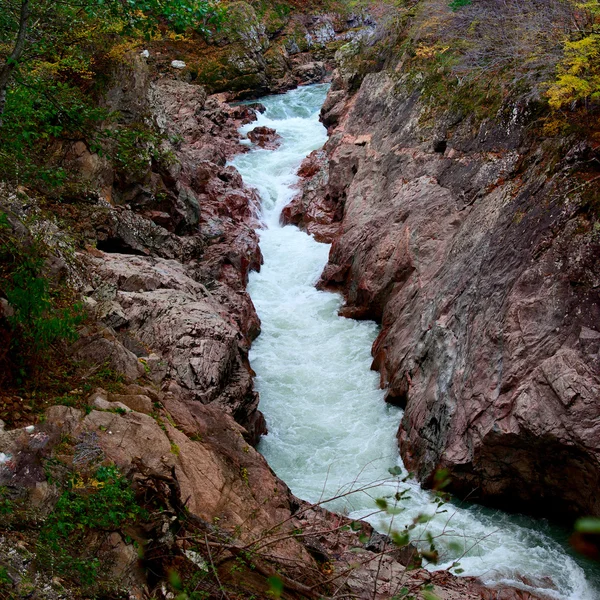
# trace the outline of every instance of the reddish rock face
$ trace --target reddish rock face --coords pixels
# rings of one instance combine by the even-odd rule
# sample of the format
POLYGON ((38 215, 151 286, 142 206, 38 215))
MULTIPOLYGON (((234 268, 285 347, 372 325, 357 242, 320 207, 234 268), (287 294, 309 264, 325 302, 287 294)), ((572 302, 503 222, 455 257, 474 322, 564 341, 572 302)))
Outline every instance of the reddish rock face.
POLYGON ((282 211, 281 220, 283 224, 293 224, 313 235, 317 241, 331 243, 339 229, 339 222, 341 218, 341 205, 330 197, 325 189, 328 181, 328 162, 326 153, 322 150, 318 150, 311 153, 303 162, 298 172, 301 179, 299 184, 300 192, 282 211))
POLYGON ((254 143, 260 147, 273 150, 281 145, 282 138, 277 134, 276 130, 265 126, 259 126, 248 132, 247 137, 254 143))
POLYGON ((245 149, 239 142, 238 127, 256 118, 255 110, 244 106, 228 106, 215 97, 208 97, 203 89, 180 81, 162 80, 151 83, 148 77, 137 78, 145 83, 135 106, 122 94, 110 94, 119 101, 114 110, 149 111, 165 136, 163 149, 171 158, 168 164, 151 165, 143 183, 133 181, 126 189, 114 179, 112 201, 123 202, 123 193, 128 193, 128 205, 111 206, 107 203, 83 209, 78 221, 88 221, 97 245, 91 256, 84 256, 89 300, 95 306, 94 314, 106 329, 100 334, 82 338, 73 351, 81 360, 108 361, 130 381, 145 373, 138 359, 154 354, 160 365, 160 385, 177 384, 186 399, 216 406, 243 426, 248 443, 256 444, 266 428, 254 389, 247 355, 251 342, 260 332, 260 322, 245 288, 250 270, 260 270, 262 259, 256 233, 259 199, 255 191, 245 186, 239 173, 225 161, 245 149))
POLYGON ((408 468, 427 484, 439 467, 449 469, 453 491, 484 503, 566 519, 577 514, 600 514, 597 490, 600 478, 600 351, 599 241, 581 199, 564 197, 569 184, 560 174, 561 165, 546 172, 548 161, 535 142, 524 137, 520 113, 510 123, 486 121, 475 129, 471 121, 445 114, 428 128, 418 123, 422 108, 417 95, 402 91, 393 77, 383 73, 367 75, 358 93, 349 100, 335 80, 323 113, 331 128, 327 152, 328 172, 317 189, 300 195, 285 212, 286 220, 314 227, 324 201, 335 203, 343 217, 320 286, 342 290, 347 300, 342 315, 379 320, 383 326, 372 351, 388 401, 406 408, 398 436, 401 452, 408 468))

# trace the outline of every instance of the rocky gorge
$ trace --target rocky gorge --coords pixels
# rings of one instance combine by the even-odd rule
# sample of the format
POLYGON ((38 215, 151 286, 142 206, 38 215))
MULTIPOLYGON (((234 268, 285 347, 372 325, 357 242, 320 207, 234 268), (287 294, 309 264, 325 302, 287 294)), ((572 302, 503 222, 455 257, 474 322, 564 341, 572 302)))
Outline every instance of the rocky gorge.
MULTIPOLYGON (((209 597, 227 593, 243 597, 267 594, 273 577, 281 582, 283 597, 319 597, 340 586, 354 597, 389 597, 400 583, 416 591, 428 585, 444 598, 488 598, 492 592, 473 579, 459 579, 449 574, 405 569, 412 553, 395 556, 392 543, 378 540, 370 525, 353 522, 296 499, 253 447, 266 430, 247 357, 250 344, 260 330, 260 322, 245 290, 249 269, 260 269, 261 255, 255 230, 258 225, 258 197, 225 161, 241 150, 237 127, 256 118, 253 108, 226 105, 200 87, 177 79, 153 77, 144 58, 132 56, 116 72, 105 101, 129 120, 151 118, 165 135, 161 151, 169 160, 150 164, 144 175, 117 172, 107 159, 79 140, 63 148, 64 159, 83 181, 92 182, 97 190, 86 203, 63 202, 51 207, 60 220, 60 227, 33 195, 23 202, 27 190, 3 190, 2 211, 17 242, 27 245, 35 229, 53 251, 46 261, 53 280, 72 282, 82 296, 87 318, 69 352, 70 358, 86 369, 83 382, 100 370, 113 373, 119 383, 87 393, 75 388, 55 405, 50 399, 37 422, 10 409, 20 399, 3 396, 4 415, 11 424, 0 431, 0 482, 3 492, 3 526, 0 549, 4 593, 39 598, 90 597, 169 598, 189 580, 195 581, 193 591, 209 597), (72 568, 79 563, 56 547, 36 539, 39 524, 48 521, 68 495, 61 482, 73 481, 93 496, 96 464, 114 464, 125 474, 146 514, 143 523, 83 530, 85 550, 78 549, 84 570, 103 568, 91 581, 72 568), (78 236, 80 249, 72 251, 72 235, 78 236), (45 566, 40 561, 43 555, 53 562, 45 566), (173 583, 174 572, 184 583, 173 583)), ((11 317, 11 305, 3 302, 3 319, 11 317)), ((507 598, 531 596, 507 590, 507 598)))
MULTIPOLYGON (((249 272, 261 269, 259 196, 227 161, 243 150, 237 128, 254 120, 260 108, 223 102, 328 79, 332 67, 339 66, 321 116, 331 135, 324 149, 311 154, 301 169, 302 192, 284 212, 286 218, 334 246, 319 286, 344 293, 343 316, 382 322, 372 354, 389 402, 406 408, 398 438, 404 462, 429 486, 440 467, 449 470, 451 491, 491 505, 555 517, 596 513, 598 368, 596 228, 583 199, 571 196, 564 173, 595 155, 587 145, 560 148, 564 157, 549 170, 544 152, 525 130, 526 111, 476 126, 467 118, 447 114, 423 128, 419 94, 402 85, 393 66, 365 76, 359 86, 334 52, 354 35, 369 35, 375 24, 371 18, 295 17, 282 25, 263 25, 239 2, 248 30, 216 46, 218 69, 208 59, 169 53, 169 43, 147 61, 136 53, 120 66, 103 101, 126 119, 152 121, 163 135, 159 158, 153 157, 142 174, 123 173, 81 139, 64 146, 63 159, 96 189, 86 203, 58 202, 52 209, 60 225, 27 189, 3 188, 0 205, 16 238, 40 233, 53 249, 47 265, 53 279, 74 283, 88 316, 68 354, 91 374, 104 367, 119 375, 119 386, 74 392, 79 401, 51 402, 36 423, 25 414, 0 433, 0 484, 16 506, 0 536, 0 564, 14 593, 37 598, 94 597, 253 597, 318 598, 322 597, 389 598, 403 589, 420 598, 534 599, 533 593, 502 586, 487 588, 476 580, 417 568, 412 548, 400 550, 368 526, 296 499, 254 448, 266 430, 247 353, 262 327, 246 290, 249 272), (90 469, 100 460, 118 466, 149 514, 144 522, 90 532, 85 539, 88 557, 99 556, 106 571, 101 588, 85 589, 36 565, 37 544, 26 534, 51 514, 61 497, 60 476, 48 464, 88 481, 90 469), (185 70, 164 74, 172 58, 185 60, 185 70)), ((276 132, 257 130, 252 141, 266 149, 278 145, 276 132)), ((3 319, 10 318, 11 305, 2 302, 3 319)))

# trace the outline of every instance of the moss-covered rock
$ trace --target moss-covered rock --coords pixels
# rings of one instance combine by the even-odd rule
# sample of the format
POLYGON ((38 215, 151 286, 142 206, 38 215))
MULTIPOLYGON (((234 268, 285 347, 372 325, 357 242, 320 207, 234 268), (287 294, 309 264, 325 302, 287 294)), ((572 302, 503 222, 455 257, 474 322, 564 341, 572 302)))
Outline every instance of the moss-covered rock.
POLYGON ((290 15, 291 11, 290 8, 283 5, 276 5, 267 9, 262 18, 266 33, 270 37, 274 36, 281 32, 286 27, 290 20, 290 15))
POLYGON ((269 79, 278 79, 283 78, 290 72, 290 63, 287 51, 283 44, 278 44, 272 46, 264 55, 266 63, 266 74, 269 79))
POLYGON ((228 5, 226 24, 211 40, 210 44, 203 43, 182 47, 178 57, 186 62, 187 67, 181 75, 196 83, 204 85, 209 93, 230 92, 238 98, 282 91, 300 83, 320 81, 325 74, 333 68, 334 56, 338 48, 359 32, 362 21, 358 25, 347 17, 336 13, 306 15, 291 10, 287 4, 275 4, 264 2, 249 3, 241 0, 228 5), (311 63, 317 65, 314 69, 305 67, 311 63))
POLYGON ((269 40, 265 32, 265 27, 259 19, 253 7, 249 4, 243 1, 230 3, 227 7, 227 15, 223 27, 214 37, 213 43, 219 46, 241 43, 245 45, 250 51, 265 51, 269 45, 269 40))
POLYGON ((240 44, 235 44, 203 56, 188 66, 194 82, 205 85, 210 93, 225 91, 239 92, 248 89, 259 91, 267 91, 267 78, 265 74, 265 60, 261 53, 249 51, 240 44))

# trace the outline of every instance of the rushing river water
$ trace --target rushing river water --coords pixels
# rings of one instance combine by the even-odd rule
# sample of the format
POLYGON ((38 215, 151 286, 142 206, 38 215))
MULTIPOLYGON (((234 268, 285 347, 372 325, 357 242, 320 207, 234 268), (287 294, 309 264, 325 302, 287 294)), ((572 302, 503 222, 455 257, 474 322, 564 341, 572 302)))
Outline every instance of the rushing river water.
POLYGON ((283 145, 275 151, 256 149, 233 160, 247 184, 257 187, 262 197, 265 228, 258 232, 265 265, 250 277, 249 291, 262 322, 262 333, 253 345, 250 357, 261 399, 260 407, 267 420, 269 433, 258 446, 278 476, 285 481, 296 495, 313 503, 381 480, 378 486, 365 492, 349 493, 326 507, 367 519, 381 531, 400 530, 420 515, 435 515, 413 532, 413 537, 423 539, 429 531, 435 538, 442 562, 429 568, 448 568, 458 558, 463 574, 477 576, 487 583, 506 583, 559 599, 596 600, 600 597, 597 584, 586 578, 585 562, 571 554, 566 544, 558 542, 562 533, 544 522, 472 506, 448 504, 438 508, 431 493, 423 490, 412 480, 393 482, 388 469, 401 465, 395 438, 402 411, 385 404, 377 373, 370 370, 372 344, 379 329, 375 323, 341 318, 337 314, 342 301, 339 295, 316 290, 314 285, 327 261, 329 248, 292 226, 281 227, 278 215, 295 193, 296 172, 303 158, 326 142, 326 131, 317 118, 328 88, 324 84, 297 89, 280 96, 269 97, 261 100, 268 110, 257 121, 242 128, 243 133, 261 124, 274 128, 283 138, 283 145), (395 494, 397 487, 408 492, 400 504, 402 511, 391 518, 375 514, 374 498, 395 494))

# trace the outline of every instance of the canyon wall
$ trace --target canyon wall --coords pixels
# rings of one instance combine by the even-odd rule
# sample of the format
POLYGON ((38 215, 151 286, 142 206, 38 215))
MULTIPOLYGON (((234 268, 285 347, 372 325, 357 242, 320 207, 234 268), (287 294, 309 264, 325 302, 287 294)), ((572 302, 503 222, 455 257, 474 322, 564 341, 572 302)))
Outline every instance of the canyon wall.
POLYGON ((387 401, 406 409, 397 437, 406 467, 431 486, 438 469, 448 470, 451 491, 470 500, 566 520, 575 515, 600 513, 596 491, 600 474, 600 365, 598 219, 593 198, 598 186, 594 182, 597 147, 575 138, 544 138, 532 126, 535 105, 524 102, 507 103, 495 115, 481 120, 471 113, 440 109, 435 113, 397 62, 366 76, 354 87, 352 70, 339 69, 321 115, 331 134, 324 156, 313 155, 305 164, 302 190, 283 217, 334 243, 319 285, 342 292, 346 300, 341 315, 380 321, 382 328, 373 348, 373 368, 379 370, 387 401), (571 175, 582 168, 589 169, 582 179, 571 175))
POLYGON ((274 5, 236 1, 228 4, 226 20, 209 40, 177 41, 165 41, 151 46, 150 61, 159 71, 169 71, 172 57, 182 60, 185 65, 178 75, 181 79, 204 86, 211 93, 224 93, 230 98, 252 98, 291 89, 299 84, 317 83, 327 77, 333 68, 335 52, 348 41, 364 37, 374 28, 375 22, 367 13, 352 10, 343 3, 332 3, 327 13, 319 6, 311 13, 309 6, 300 11, 292 9, 284 4, 274 5))

